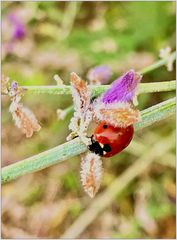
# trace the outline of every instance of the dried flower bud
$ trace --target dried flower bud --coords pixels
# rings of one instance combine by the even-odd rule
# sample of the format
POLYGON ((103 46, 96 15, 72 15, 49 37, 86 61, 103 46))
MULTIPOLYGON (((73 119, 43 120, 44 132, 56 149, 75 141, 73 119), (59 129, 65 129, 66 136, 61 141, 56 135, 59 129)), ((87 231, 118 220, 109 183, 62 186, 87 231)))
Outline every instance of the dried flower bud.
POLYGON ((87 83, 80 78, 77 74, 73 73, 71 73, 71 88, 74 105, 74 111, 75 109, 74 115, 70 122, 69 127, 69 129, 73 131, 74 132, 73 136, 77 135, 81 138, 83 142, 88 143, 88 141, 86 137, 86 133, 89 125, 92 119, 92 112, 90 108, 90 99, 91 93, 88 87, 87 88, 87 83))
POLYGON ((17 91, 18 87, 18 83, 15 81, 14 80, 11 84, 11 89, 15 91, 17 91))
POLYGON ((166 59, 168 60, 166 66, 167 66, 167 70, 170 71, 174 70, 173 69, 173 64, 174 60, 172 56, 171 55, 171 47, 168 46, 165 48, 160 49, 159 57, 162 59, 166 59))
POLYGON ((95 115, 94 114, 95 119, 99 120, 100 121, 104 121, 115 127, 127 127, 139 121, 140 121, 141 117, 140 115, 140 111, 132 107, 133 106, 129 103, 120 102, 116 103, 112 103, 110 104, 100 103, 95 105, 94 109, 95 115))
POLYGON ((63 81, 58 74, 55 74, 54 77, 53 77, 57 84, 58 85, 63 85, 64 84, 63 81))
POLYGON ((131 102, 135 96, 136 95, 137 87, 141 80, 142 76, 134 71, 135 70, 130 70, 122 76, 113 82, 110 89, 107 90, 102 96, 102 102, 106 103, 107 104, 115 102, 131 102))
POLYGON ((1 90, 3 94, 8 94, 9 84, 9 77, 7 77, 2 74, 1 85, 1 90))
POLYGON ((80 171, 81 177, 81 181, 85 191, 91 198, 93 198, 98 190, 100 186, 103 169, 102 168, 102 163, 101 158, 97 155, 93 153, 89 152, 88 154, 88 152, 82 156, 81 163, 81 173, 80 171))
POLYGON ((75 72, 71 73, 71 78, 72 94, 74 103, 75 111, 77 111, 80 116, 83 112, 87 111, 88 108, 90 103, 90 95, 91 95, 90 91, 87 86, 87 83, 80 78, 75 72))
POLYGON ((109 80, 112 75, 112 71, 111 70, 108 66, 103 65, 99 65, 101 66, 98 66, 94 68, 90 69, 87 75, 87 79, 88 78, 91 85, 99 85, 108 83, 109 80))
POLYGON ((140 114, 139 110, 135 109, 133 105, 133 100, 135 99, 138 85, 140 83, 141 77, 139 74, 134 72, 134 70, 130 70, 125 74, 118 79, 114 81, 110 88, 98 99, 94 101, 93 105, 94 115, 95 119, 101 121, 103 120, 112 125, 116 127, 127 127, 139 121, 140 119, 140 114))
POLYGON ((32 112, 27 108, 23 106, 24 105, 20 103, 21 98, 24 93, 24 91, 27 89, 18 86, 18 84, 16 81, 12 81, 11 85, 9 87, 9 78, 2 76, 2 90, 10 97, 12 102, 11 103, 9 108, 9 112, 11 113, 16 126, 21 129, 24 134, 26 134, 26 137, 30 137, 32 136, 34 131, 39 131, 41 127, 40 126, 36 118, 32 112))
POLYGON ((168 46, 165 48, 160 49, 159 53, 159 57, 163 59, 164 58, 168 58, 171 53, 171 47, 168 46))
POLYGON ((39 131, 41 127, 40 126, 36 118, 32 112, 27 108, 26 108, 21 104, 13 100, 10 106, 9 111, 11 112, 14 122, 15 120, 15 125, 22 130, 22 131, 28 138, 32 136, 34 131, 39 131))
POLYGON ((66 111, 61 109, 57 109, 57 116, 58 120, 64 120, 64 119, 66 115, 66 111))
POLYGON ((11 23, 13 27, 13 31, 12 38, 14 40, 20 40, 24 38, 26 34, 26 30, 24 25, 18 17, 18 16, 12 13, 8 15, 8 18, 11 23))
POLYGON ((11 98, 13 102, 14 101, 18 102, 22 99, 20 98, 25 94, 23 93, 27 90, 25 88, 19 87, 17 82, 16 81, 12 81, 11 86, 9 88, 8 94, 11 98))

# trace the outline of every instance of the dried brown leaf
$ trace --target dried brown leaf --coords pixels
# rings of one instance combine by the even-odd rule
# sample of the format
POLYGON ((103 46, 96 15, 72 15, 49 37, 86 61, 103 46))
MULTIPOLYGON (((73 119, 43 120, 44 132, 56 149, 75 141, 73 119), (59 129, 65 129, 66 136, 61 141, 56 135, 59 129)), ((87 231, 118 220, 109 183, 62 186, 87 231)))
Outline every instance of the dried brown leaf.
POLYGON ((68 140, 72 136, 79 136, 83 142, 87 145, 88 143, 88 139, 86 136, 87 130, 90 123, 92 119, 93 113, 91 109, 90 108, 90 99, 91 93, 88 87, 86 82, 81 79, 75 72, 71 73, 71 89, 74 105, 74 111, 75 109, 74 115, 70 122, 69 127, 69 128, 73 133, 66 139, 68 140))
POLYGON ((95 118, 100 121, 105 121, 110 124, 116 127, 127 127, 139 121, 141 117, 140 115, 140 111, 132 107, 131 104, 127 103, 120 103, 105 105, 107 104, 102 103, 102 104, 97 105, 95 109, 95 118))
POLYGON ((80 78, 76 73, 72 72, 71 75, 71 82, 72 90, 71 88, 74 103, 75 111, 80 112, 80 113, 86 111, 90 103, 90 92, 87 86, 87 83, 80 78))
POLYGON ((25 107, 21 104, 17 102, 13 101, 12 102, 10 106, 9 110, 12 114, 12 116, 15 122, 15 125, 22 130, 22 131, 26 136, 28 138, 32 136, 35 131, 39 131, 41 128, 41 127, 38 122, 34 114, 29 109, 25 107))
POLYGON ((100 156, 90 152, 88 152, 82 156, 81 163, 81 173, 80 171, 81 177, 81 181, 85 191, 91 198, 93 198, 98 190, 100 186, 103 169, 102 168, 102 161, 100 157, 100 156))

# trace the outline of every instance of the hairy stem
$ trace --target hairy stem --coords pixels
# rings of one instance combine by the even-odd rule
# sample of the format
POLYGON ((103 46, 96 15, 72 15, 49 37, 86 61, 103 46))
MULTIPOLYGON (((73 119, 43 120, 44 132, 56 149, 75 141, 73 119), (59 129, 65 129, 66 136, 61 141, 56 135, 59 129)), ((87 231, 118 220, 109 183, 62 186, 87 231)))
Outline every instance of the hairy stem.
MULTIPOLYGON (((24 88, 25 88, 31 92, 34 93, 41 94, 39 93, 58 94, 71 94, 70 87, 71 86, 62 85, 60 86, 24 86, 24 88)), ((164 84, 157 82, 159 83, 152 83, 140 84, 139 94, 146 92, 145 93, 151 92, 166 91, 175 90, 175 81, 166 82, 166 81, 162 83, 164 84)), ((139 71, 141 74, 145 74, 154 70, 168 63, 168 58, 166 58, 156 62, 151 65, 146 67, 139 71)), ((100 94, 109 88, 109 86, 104 85, 100 86, 93 86, 91 87, 94 95, 98 95, 100 94)), ((176 59, 176 52, 174 52, 169 56, 174 60, 176 59)))
MULTIPOLYGON (((86 145, 81 142, 79 138, 78 138, 58 146, 49 150, 21 161, 10 165, 6 167, 2 168, 1 176, 2 178, 2 183, 5 183, 15 179, 20 176, 29 173, 35 172, 55 164, 61 162, 86 151, 87 149, 86 145)), ((175 112, 175 98, 171 98, 173 99, 168 100, 142 111, 142 118, 141 122, 137 123, 135 127, 137 130, 141 129, 170 116, 175 112)))
MULTIPOLYGON (((171 91, 176 89, 176 81, 168 81, 164 82, 160 82, 148 83, 144 83, 140 84, 140 88, 139 89, 138 94, 147 93, 158 92, 167 91, 171 91)), ((98 87, 94 89, 94 92, 95 96, 96 96, 108 89, 109 86, 96 86, 98 87), (102 88, 105 87, 105 90, 102 88)), ((70 105, 70 106, 66 108, 63 110, 65 113, 65 117, 74 110, 73 105, 70 105)))
POLYGON ((153 106, 142 111, 141 112, 142 117, 142 121, 138 122, 135 126, 135 128, 136 130, 149 126, 154 123, 164 119, 168 116, 169 116, 175 112, 176 98, 176 97, 170 99, 153 106))
MULTIPOLYGON (((26 89, 32 93, 39 94, 47 94, 70 95, 71 93, 71 87, 67 85, 58 85, 54 86, 21 86, 26 89)), ((171 91, 176 89, 176 81, 174 80, 172 81, 157 82, 149 83, 141 83, 138 92, 140 94, 147 93, 160 92, 167 91, 171 91)), ((110 86, 111 85, 104 85, 96 86, 92 85, 94 86, 89 86, 91 89, 93 95, 95 96, 99 95, 107 90, 110 86)))

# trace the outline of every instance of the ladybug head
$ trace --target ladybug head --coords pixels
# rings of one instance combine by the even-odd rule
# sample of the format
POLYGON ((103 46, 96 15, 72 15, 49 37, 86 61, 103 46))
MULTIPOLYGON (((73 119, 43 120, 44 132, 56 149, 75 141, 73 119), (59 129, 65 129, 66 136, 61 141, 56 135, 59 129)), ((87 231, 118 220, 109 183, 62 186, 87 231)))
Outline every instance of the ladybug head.
POLYGON ((94 137, 92 134, 91 139, 92 144, 88 146, 88 147, 90 151, 96 153, 94 154, 98 154, 98 155, 103 157, 105 155, 109 152, 111 152, 111 148, 109 144, 104 144, 100 143, 94 139, 94 137))

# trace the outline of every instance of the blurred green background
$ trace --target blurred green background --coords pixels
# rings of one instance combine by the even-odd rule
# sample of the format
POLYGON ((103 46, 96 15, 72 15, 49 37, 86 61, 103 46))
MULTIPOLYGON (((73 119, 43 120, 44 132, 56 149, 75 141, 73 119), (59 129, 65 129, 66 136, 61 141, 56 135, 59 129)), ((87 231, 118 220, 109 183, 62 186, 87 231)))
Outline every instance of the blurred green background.
MULTIPOLYGON (((175 50, 175 23, 176 17, 175 2, 29 2, 2 2, 2 72, 13 80, 18 81, 20 85, 56 85, 53 77, 56 73, 64 80, 65 84, 69 84, 70 72, 74 71, 85 79, 90 68, 104 64, 110 67, 114 73, 110 82, 131 68, 139 70, 158 60, 159 50, 167 46, 175 50), (23 27, 23 35, 19 38, 13 36, 14 26, 10 20, 9 15, 15 16, 23 27)), ((80 161, 79 156, 36 173, 24 176, 2 187, 2 230, 4 238, 20 238, 26 237, 59 238, 88 207, 92 201, 83 191, 79 179, 80 161)), ((175 238, 175 146, 172 146, 170 151, 161 159, 157 159, 143 174, 129 184, 105 210, 94 221, 79 237, 86 238, 175 238)), ((41 125, 42 129, 30 139, 26 139, 19 129, 15 127, 8 109, 10 102, 7 96, 2 96, 2 167, 46 150, 65 142, 69 132, 68 125, 72 114, 68 115, 65 121, 57 120, 56 110, 60 108, 64 109, 72 104, 72 99, 67 96, 35 95, 26 94, 23 101, 35 114, 41 125)), ((172 134, 175 130, 175 118, 173 117, 136 133, 133 141, 128 150, 110 159, 104 160, 104 176, 101 188, 98 194, 105 191, 115 179, 139 158, 142 146, 149 148, 172 134)), ((139 108, 143 109, 174 96, 174 92, 146 94, 139 96, 139 108)), ((165 66, 143 76, 142 82, 151 82, 171 80, 175 80, 175 69, 169 73, 165 66)))

